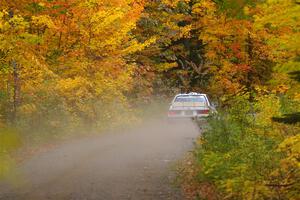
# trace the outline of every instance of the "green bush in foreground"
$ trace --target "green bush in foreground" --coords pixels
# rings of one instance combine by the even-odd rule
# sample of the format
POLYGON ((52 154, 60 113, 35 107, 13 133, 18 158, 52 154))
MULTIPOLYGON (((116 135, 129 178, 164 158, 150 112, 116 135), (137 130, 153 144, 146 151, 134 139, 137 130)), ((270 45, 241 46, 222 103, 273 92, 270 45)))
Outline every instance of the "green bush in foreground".
POLYGON ((199 182, 210 182, 217 186, 223 199, 299 199, 300 184, 300 176, 299 172, 300 162, 300 139, 299 134, 294 134, 299 130, 299 126, 295 125, 287 125, 274 122, 270 119, 275 115, 280 115, 280 99, 274 95, 269 95, 262 98, 257 98, 255 104, 251 107, 249 102, 241 97, 236 98, 233 103, 234 107, 222 112, 218 117, 209 120, 210 128, 204 133, 199 145, 196 150, 196 160, 201 170, 198 174, 197 178, 199 182))
POLYGON ((13 130, 8 129, 4 128, 0 128, 0 180, 7 177, 8 175, 12 169, 14 164, 13 159, 11 159, 10 153, 15 150, 21 145, 21 141, 20 138, 17 133, 13 130))

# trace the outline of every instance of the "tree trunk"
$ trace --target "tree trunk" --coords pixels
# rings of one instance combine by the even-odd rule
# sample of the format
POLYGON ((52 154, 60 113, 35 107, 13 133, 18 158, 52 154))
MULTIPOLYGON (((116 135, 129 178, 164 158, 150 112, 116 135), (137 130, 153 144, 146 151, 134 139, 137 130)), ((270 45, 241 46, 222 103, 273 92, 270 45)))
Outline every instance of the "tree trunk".
POLYGON ((17 116, 17 112, 18 108, 20 101, 19 103, 20 97, 20 84, 19 75, 18 66, 15 60, 12 61, 13 73, 13 94, 12 111, 12 116, 11 120, 14 125, 16 122, 17 116))

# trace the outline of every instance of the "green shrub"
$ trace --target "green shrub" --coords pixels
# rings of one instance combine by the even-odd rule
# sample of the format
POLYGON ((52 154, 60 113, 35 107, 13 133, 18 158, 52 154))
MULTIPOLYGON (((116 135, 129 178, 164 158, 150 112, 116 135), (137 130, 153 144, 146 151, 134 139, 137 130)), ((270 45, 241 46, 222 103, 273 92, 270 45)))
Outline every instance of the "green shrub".
MULTIPOLYGON (((299 186, 295 183, 299 178, 299 169, 294 161, 292 165, 290 161, 287 167, 282 163, 289 157, 287 151, 283 151, 277 150, 283 141, 283 137, 275 137, 274 134, 280 135, 279 129, 282 125, 272 122, 264 112, 264 109, 270 109, 270 107, 275 110, 280 108, 276 106, 277 97, 270 95, 263 100, 257 99, 256 103, 252 106, 247 99, 239 97, 236 98, 232 108, 227 109, 220 112, 218 117, 211 118, 209 121, 209 128, 203 133, 200 144, 195 151, 195 157, 200 169, 197 177, 199 182, 210 182, 217 186, 222 196, 226 199, 297 199, 295 192, 299 186), (292 173, 292 178, 288 176, 288 173, 292 173)), ((299 141, 294 139, 292 145, 299 145, 299 141)), ((300 156, 295 152, 294 157, 300 156)))
POLYGON ((13 168, 14 164, 14 163, 12 158, 11 160, 10 153, 15 150, 19 147, 21 146, 21 141, 19 136, 16 131, 11 129, 5 128, 0 128, 0 180, 6 177, 13 168))

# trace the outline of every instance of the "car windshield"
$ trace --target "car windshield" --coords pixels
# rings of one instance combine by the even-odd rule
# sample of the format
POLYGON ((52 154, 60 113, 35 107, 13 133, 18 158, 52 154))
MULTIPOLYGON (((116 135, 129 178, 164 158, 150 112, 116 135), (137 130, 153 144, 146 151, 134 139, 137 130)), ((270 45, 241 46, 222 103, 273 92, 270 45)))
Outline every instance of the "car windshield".
POLYGON ((175 100, 175 102, 184 102, 182 103, 187 102, 196 102, 194 103, 202 102, 206 102, 205 97, 203 96, 178 96, 175 100))

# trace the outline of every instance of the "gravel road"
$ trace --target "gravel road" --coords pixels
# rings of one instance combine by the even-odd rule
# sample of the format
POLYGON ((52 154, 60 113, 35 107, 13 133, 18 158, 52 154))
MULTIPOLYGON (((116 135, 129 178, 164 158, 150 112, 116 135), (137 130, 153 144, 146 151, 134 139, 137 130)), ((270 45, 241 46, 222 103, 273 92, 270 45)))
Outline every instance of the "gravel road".
POLYGON ((162 121, 152 121, 142 126, 129 131, 119 131, 121 133, 107 134, 71 141, 56 148, 39 154, 21 164, 16 171, 18 175, 17 183, 14 187, 4 182, 0 184, 0 200, 7 200, 11 199, 38 200, 133 200, 172 200, 183 199, 179 189, 174 186, 174 166, 178 160, 184 157, 185 153, 192 149, 194 139, 199 135, 199 131, 195 125, 191 122, 186 121, 182 122, 167 123, 162 121))

